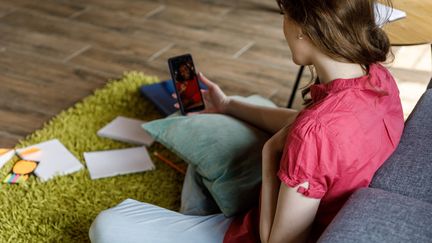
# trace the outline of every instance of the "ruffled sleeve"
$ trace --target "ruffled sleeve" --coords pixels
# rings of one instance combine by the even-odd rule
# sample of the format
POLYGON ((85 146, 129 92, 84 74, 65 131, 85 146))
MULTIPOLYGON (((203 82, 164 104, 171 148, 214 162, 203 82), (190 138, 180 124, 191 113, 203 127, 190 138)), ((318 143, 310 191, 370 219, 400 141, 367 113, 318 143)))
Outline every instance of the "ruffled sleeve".
POLYGON ((337 162, 337 149, 333 144, 326 128, 317 121, 308 121, 301 125, 296 124, 288 135, 281 160, 278 175, 281 181, 289 187, 294 187, 305 182, 309 182, 309 188, 299 187, 297 191, 308 197, 321 199, 326 193, 335 177, 337 162))

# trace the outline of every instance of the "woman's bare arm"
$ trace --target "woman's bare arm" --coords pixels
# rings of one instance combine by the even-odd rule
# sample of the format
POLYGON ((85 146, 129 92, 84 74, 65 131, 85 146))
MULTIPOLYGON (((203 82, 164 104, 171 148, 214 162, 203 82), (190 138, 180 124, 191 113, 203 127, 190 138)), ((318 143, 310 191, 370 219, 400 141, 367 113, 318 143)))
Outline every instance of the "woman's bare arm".
POLYGON ((277 156, 271 153, 268 147, 268 143, 264 147, 262 157, 263 162, 262 171, 262 186, 261 190, 260 211, 260 217, 259 230, 261 242, 265 243, 269 241, 272 225, 274 220, 278 198, 278 194, 280 185, 280 181, 277 177, 277 169, 275 165, 279 164, 277 156))
POLYGON ((306 239, 309 228, 313 221, 321 199, 308 198, 297 192, 299 186, 308 188, 308 182, 303 183, 293 188, 288 187, 284 184, 281 184, 277 174, 279 167, 279 163, 286 140, 286 136, 290 130, 290 125, 286 125, 267 141, 263 148, 262 157, 262 186, 260 208, 260 238, 263 243, 272 242, 301 242, 306 239))
POLYGON ((309 236, 310 230, 320 203, 320 199, 310 198, 305 196, 297 191, 300 186, 307 188, 310 185, 306 182, 293 188, 289 187, 282 183, 280 186, 275 215, 270 234, 267 242, 272 243, 285 243, 294 242, 292 243, 306 242, 309 236))
MULTIPOLYGON (((320 203, 320 199, 310 198, 305 196, 297 191, 300 186, 308 188, 308 182, 303 183, 293 188, 287 186, 279 181, 276 175, 277 170, 268 167, 265 173, 263 168, 262 186, 260 210, 260 237, 262 243, 297 243, 306 242, 309 235, 310 228, 313 222, 320 203)), ((267 162, 271 163, 274 162, 270 156, 266 156, 267 162)))
POLYGON ((247 103, 234 99, 230 99, 227 106, 225 113, 242 120, 252 124, 272 134, 274 134, 287 124, 291 124, 295 119, 299 111, 291 109, 278 107, 268 107, 255 105, 247 103))
POLYGON ((280 181, 277 176, 277 172, 279 168, 279 163, 286 140, 287 135, 290 130, 290 125, 286 125, 270 138, 265 144, 262 151, 262 183, 260 207, 260 236, 262 242, 267 242, 270 236, 272 224, 273 224, 277 203, 280 184, 280 181))
MULTIPOLYGON (((208 79, 201 73, 199 73, 199 78, 208 88, 208 90, 202 90, 203 97, 205 102, 206 110, 196 113, 221 113, 233 116, 241 120, 245 121, 270 133, 273 134, 280 130, 284 125, 292 123, 295 119, 298 113, 296 110, 278 107, 276 108, 260 106, 247 103, 227 97, 217 84, 214 83, 208 79)), ((177 103, 175 107, 179 107, 177 103)))

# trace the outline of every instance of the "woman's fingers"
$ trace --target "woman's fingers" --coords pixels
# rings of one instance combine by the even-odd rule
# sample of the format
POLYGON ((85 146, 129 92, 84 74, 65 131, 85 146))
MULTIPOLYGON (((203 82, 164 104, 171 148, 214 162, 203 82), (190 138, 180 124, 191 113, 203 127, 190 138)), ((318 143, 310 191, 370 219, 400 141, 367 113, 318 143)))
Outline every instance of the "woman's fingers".
POLYGON ((175 108, 179 109, 180 108, 178 103, 175 103, 174 106, 175 108))
POLYGON ((203 99, 206 100, 209 98, 209 91, 205 90, 202 89, 201 92, 203 99))
POLYGON ((177 97, 176 93, 172 93, 171 97, 172 95, 172 98, 177 99, 177 97))
POLYGON ((201 89, 201 93, 204 98, 208 96, 209 95, 207 90, 201 89))
POLYGON ((206 77, 200 72, 199 73, 199 80, 201 80, 206 86, 210 88, 211 87, 215 85, 215 84, 206 77))
POLYGON ((206 109, 207 110, 208 108, 212 108, 214 105, 212 100, 208 92, 204 93, 203 94, 203 99, 206 106, 205 110, 206 109))

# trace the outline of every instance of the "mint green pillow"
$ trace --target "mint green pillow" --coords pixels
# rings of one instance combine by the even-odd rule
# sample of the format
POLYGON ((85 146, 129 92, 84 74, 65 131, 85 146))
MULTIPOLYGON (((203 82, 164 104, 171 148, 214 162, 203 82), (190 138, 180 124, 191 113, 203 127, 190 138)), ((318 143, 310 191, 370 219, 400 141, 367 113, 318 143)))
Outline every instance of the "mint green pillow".
MULTIPOLYGON (((202 114, 191 116, 174 116, 149 122, 142 127, 159 142, 175 153, 189 164, 195 166, 197 172, 202 178, 204 184, 225 216, 229 217, 248 209, 258 200, 260 192, 261 176, 261 153, 264 143, 269 139, 270 135, 259 129, 235 118, 220 114, 202 114)), ((241 97, 233 97, 244 101, 259 105, 274 107, 273 102, 256 95, 245 98, 241 97)))

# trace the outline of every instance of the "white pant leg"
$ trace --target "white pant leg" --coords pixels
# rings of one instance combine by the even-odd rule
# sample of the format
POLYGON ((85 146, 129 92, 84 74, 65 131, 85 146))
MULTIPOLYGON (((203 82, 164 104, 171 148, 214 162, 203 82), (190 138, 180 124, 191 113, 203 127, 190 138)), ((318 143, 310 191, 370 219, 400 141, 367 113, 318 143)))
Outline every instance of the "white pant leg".
POLYGON ((97 217, 91 226, 89 234, 91 241, 95 243, 104 242, 114 243, 119 242, 125 243, 142 242, 169 243, 176 242, 219 243, 223 242, 224 235, 232 220, 231 218, 227 218, 222 214, 218 214, 206 216, 197 216, 185 215, 153 205, 136 201, 131 199, 127 199, 115 207, 101 212, 97 217))

